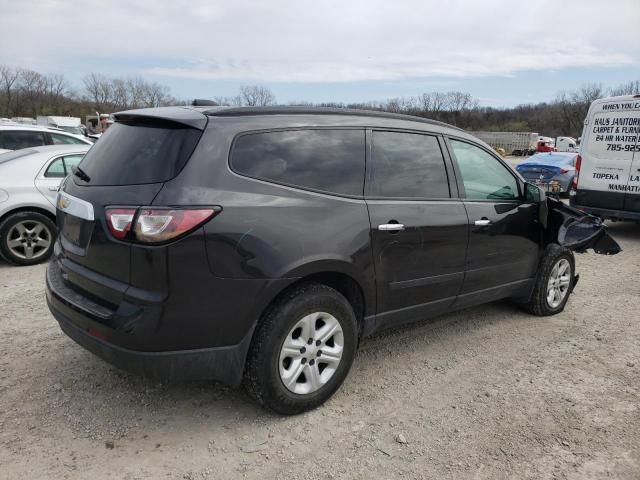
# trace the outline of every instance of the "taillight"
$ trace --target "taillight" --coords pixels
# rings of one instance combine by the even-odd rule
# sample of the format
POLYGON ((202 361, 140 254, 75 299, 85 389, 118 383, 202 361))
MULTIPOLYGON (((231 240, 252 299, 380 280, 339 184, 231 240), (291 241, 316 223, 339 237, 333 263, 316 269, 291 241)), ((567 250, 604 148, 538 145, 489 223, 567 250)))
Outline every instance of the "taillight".
POLYGON ((125 238, 131 229, 132 223, 136 210, 133 208, 107 208, 105 211, 108 227, 112 235, 116 238, 121 240, 125 238))
POLYGON ((189 232, 200 226, 221 211, 220 207, 210 208, 154 208, 150 207, 130 208, 114 208, 110 207, 105 210, 108 227, 112 235, 119 240, 126 240, 130 231, 134 232, 132 240, 144 243, 160 243, 169 241, 189 232))
POLYGON ((579 176, 581 166, 581 162, 582 160, 581 155, 577 155, 575 163, 575 175, 572 182, 571 189, 577 192, 579 176))
POLYGON ((218 209, 209 208, 203 209, 173 209, 141 208, 134 227, 135 237, 137 241, 145 243, 159 243, 168 241, 184 234, 198 227, 218 213, 218 209))

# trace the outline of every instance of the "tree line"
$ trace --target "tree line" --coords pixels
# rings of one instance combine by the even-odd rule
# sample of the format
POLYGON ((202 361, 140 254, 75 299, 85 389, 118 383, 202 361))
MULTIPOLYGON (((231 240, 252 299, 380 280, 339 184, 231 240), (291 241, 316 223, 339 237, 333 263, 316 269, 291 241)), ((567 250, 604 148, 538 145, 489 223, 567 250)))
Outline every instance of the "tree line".
MULTIPOLYGON (((407 114, 443 121, 468 130, 511 131, 533 131, 550 136, 568 135, 577 136, 581 135, 583 122, 590 104, 595 99, 608 96, 640 93, 640 79, 608 89, 597 83, 588 84, 571 91, 562 91, 551 101, 532 104, 524 104, 509 108, 496 108, 481 105, 478 99, 466 92, 458 91, 424 93, 420 95, 395 97, 387 100, 356 103, 333 103, 289 102, 288 105, 365 109, 407 114)), ((0 65, 0 117, 34 117, 41 115, 85 116, 94 112, 107 113, 126 109, 190 104, 192 100, 180 99, 173 96, 167 86, 138 77, 111 77, 91 72, 83 78, 82 87, 76 90, 64 76, 56 74, 44 74, 28 69, 0 65)), ((215 96, 211 99, 221 105, 242 106, 265 106, 277 104, 276 97, 269 88, 258 85, 240 86, 237 96, 215 96)))

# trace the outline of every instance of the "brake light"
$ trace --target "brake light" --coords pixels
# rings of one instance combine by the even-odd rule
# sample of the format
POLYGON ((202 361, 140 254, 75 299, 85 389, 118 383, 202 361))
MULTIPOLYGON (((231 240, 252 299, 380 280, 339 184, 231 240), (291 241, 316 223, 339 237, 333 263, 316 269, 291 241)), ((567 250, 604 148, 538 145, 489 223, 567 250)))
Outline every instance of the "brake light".
POLYGON ((110 207, 105 209, 105 213, 109 230, 114 237, 120 240, 126 240, 129 232, 133 231, 135 240, 144 243, 162 243, 173 239, 191 231, 203 224, 221 211, 221 207, 214 207, 197 209, 187 208, 153 208, 149 207, 127 208, 110 207))
POLYGON ((132 223, 136 210, 133 208, 109 208, 105 210, 108 227, 112 235, 116 238, 121 240, 125 238, 131 229, 132 223))
POLYGON ((581 155, 577 155, 575 163, 575 175, 572 182, 571 189, 577 192, 579 176, 581 166, 581 162, 582 160, 581 155))
POLYGON ((212 208, 196 209, 141 208, 135 224, 134 231, 136 240, 145 243, 160 243, 168 241, 191 231, 210 219, 221 210, 212 208))

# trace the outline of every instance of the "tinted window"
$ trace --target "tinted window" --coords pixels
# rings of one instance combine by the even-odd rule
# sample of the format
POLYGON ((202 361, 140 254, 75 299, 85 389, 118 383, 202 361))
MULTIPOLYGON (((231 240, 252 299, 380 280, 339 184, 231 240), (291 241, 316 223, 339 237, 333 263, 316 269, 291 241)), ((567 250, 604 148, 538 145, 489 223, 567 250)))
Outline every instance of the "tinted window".
POLYGON ((19 150, 19 149, 45 145, 45 138, 43 132, 34 131, 17 130, 13 131, 0 131, 0 148, 11 150, 19 150))
POLYGON ((52 143, 55 144, 84 144, 86 143, 81 140, 70 136, 54 133, 50 133, 52 139, 52 143))
POLYGON ((380 196, 398 198, 445 198, 450 196, 448 181, 443 156, 436 136, 409 133, 373 131, 373 157, 371 181, 367 194, 374 196, 380 196))
POLYGON ((231 166, 238 173, 257 178, 300 187, 348 195, 362 195, 364 175, 365 155, 365 137, 364 130, 291 130, 243 135, 237 139, 232 152, 231 166))
POLYGON ((66 177, 65 168, 63 158, 58 158, 51 163, 47 169, 45 173, 45 177, 63 178, 66 177))
MULTIPOLYGON (((89 185, 120 185, 164 182, 174 177, 186 163, 194 149, 202 133, 198 130, 171 123, 118 123, 111 126, 85 156, 80 166, 90 178, 89 185)), ((75 177, 74 181, 81 181, 75 177)))
POLYGON ((450 140, 462 177, 465 190, 465 197, 471 199, 484 199, 507 200, 518 198, 518 188, 516 179, 507 168, 494 157, 480 148, 465 142, 450 140))

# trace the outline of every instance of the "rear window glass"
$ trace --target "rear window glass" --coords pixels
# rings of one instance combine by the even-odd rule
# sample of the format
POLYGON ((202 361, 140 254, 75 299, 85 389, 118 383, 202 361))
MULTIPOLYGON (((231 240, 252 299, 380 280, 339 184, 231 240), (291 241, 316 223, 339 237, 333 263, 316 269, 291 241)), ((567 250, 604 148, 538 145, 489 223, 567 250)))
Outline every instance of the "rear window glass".
POLYGON ((365 130, 309 129, 258 133, 240 136, 236 141, 231 155, 231 167, 236 172, 248 176, 293 186, 345 195, 362 196, 363 190, 365 159, 365 130))
MULTIPOLYGON (((81 169, 90 177, 89 185, 125 185, 164 182, 176 176, 187 161, 194 149, 202 133, 201 131, 169 122, 160 123, 155 121, 151 123, 140 122, 130 123, 118 122, 111 126, 88 152, 80 164, 81 169)), ((82 182, 77 177, 75 182, 82 182)))
POLYGON ((14 131, 0 131, 0 149, 15 150, 39 146, 42 146, 46 144, 45 137, 43 132, 23 130, 18 130, 14 131))

